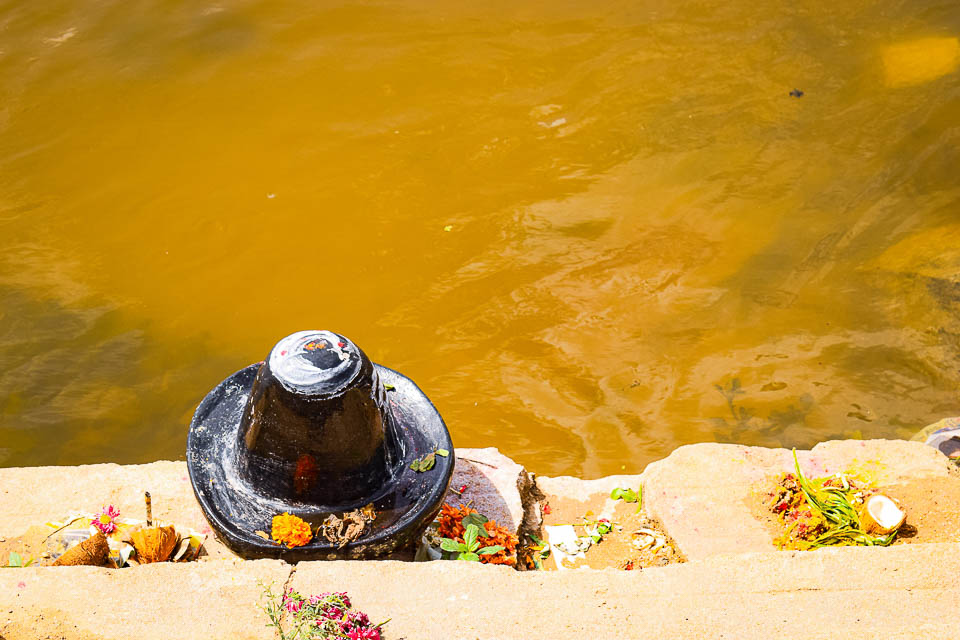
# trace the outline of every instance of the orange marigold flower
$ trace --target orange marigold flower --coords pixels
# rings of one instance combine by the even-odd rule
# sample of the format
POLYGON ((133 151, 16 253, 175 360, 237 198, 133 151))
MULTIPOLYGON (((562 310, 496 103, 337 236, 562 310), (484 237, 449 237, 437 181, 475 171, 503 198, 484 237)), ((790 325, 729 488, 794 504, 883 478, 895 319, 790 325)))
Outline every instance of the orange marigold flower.
POLYGON ((302 519, 288 513, 275 516, 272 521, 272 536, 273 540, 281 544, 287 544, 288 548, 303 546, 310 542, 313 536, 310 525, 302 519))

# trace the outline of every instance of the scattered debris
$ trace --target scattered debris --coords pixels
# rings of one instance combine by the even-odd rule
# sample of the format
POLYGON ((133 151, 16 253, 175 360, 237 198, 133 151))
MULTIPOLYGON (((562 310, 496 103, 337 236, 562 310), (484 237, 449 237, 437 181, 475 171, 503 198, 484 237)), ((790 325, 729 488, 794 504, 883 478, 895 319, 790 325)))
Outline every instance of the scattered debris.
POLYGON ((40 557, 54 565, 95 563, 99 566, 121 568, 138 564, 167 561, 180 562, 193 561, 200 555, 206 535, 171 523, 153 522, 150 493, 145 492, 147 522, 120 517, 120 511, 112 505, 104 505, 98 514, 75 514, 61 521, 45 523, 53 531, 43 538, 43 550, 40 557))
POLYGON ((831 546, 857 545, 864 546, 886 546, 892 543, 907 516, 893 500, 878 493, 871 482, 851 472, 839 473, 824 478, 808 479, 802 473, 794 450, 795 473, 786 473, 780 476, 773 491, 769 492, 767 503, 769 508, 776 516, 784 530, 774 543, 781 549, 805 550, 831 546))
POLYGON ((642 487, 635 489, 616 487, 608 494, 593 495, 586 503, 600 512, 581 512, 585 505, 582 501, 565 499, 561 496, 547 496, 552 504, 552 514, 544 513, 543 540, 550 552, 544 555, 535 537, 529 537, 530 542, 524 556, 527 567, 532 569, 559 570, 586 567, 598 569, 613 567, 630 570, 661 566, 686 561, 660 522, 643 513, 642 487))
POLYGON ((539 570, 544 570, 543 561, 550 557, 551 551, 549 544, 538 537, 531 532, 528 536, 533 544, 527 547, 527 560, 528 568, 539 570))
POLYGON ((580 557, 595 544, 599 544, 607 534, 613 531, 614 525, 609 519, 603 518, 593 521, 584 516, 584 522, 575 524, 547 527, 547 534, 553 550, 558 553, 558 560, 565 556, 580 557), (575 527, 583 527, 583 534, 578 536, 575 531, 575 527))
POLYGON ((366 533, 369 526, 377 516, 372 503, 363 507, 343 514, 342 518, 332 514, 325 519, 318 529, 317 535, 337 545, 338 549, 359 538, 366 533))
POLYGON ((798 98, 802 97, 804 95, 804 91, 800 90, 801 89, 794 88, 793 90, 789 92, 789 95, 793 97, 798 98))

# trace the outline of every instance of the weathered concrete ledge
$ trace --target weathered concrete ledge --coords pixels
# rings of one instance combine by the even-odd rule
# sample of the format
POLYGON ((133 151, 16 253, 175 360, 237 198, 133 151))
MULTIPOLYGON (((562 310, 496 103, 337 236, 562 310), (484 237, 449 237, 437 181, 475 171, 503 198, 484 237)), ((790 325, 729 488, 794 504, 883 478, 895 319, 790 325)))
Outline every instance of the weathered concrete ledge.
MULTIPOLYGON (((686 445, 637 475, 588 480, 535 477, 494 449, 459 449, 453 487, 468 485, 463 499, 512 529, 536 530, 542 503, 563 499, 600 513, 613 487, 642 487, 646 509, 661 520, 690 563, 640 571, 592 570, 517 573, 506 568, 451 562, 310 562, 292 566, 279 561, 240 561, 210 536, 208 557, 197 563, 156 565, 120 570, 79 567, 44 567, 0 570, 0 640, 27 638, 272 638, 257 607, 262 582, 291 585, 304 592, 347 590, 357 606, 378 620, 390 618, 389 638, 641 637, 830 638, 840 637, 953 638, 956 628, 945 608, 960 598, 960 477, 942 454, 921 444, 901 441, 837 441, 798 454, 804 470, 814 476, 855 467, 871 470, 880 485, 899 491, 919 532, 916 538, 889 548, 841 548, 802 553, 773 551, 771 535, 754 515, 757 488, 764 479, 793 467, 790 451, 715 444, 686 445)), ((209 531, 191 490, 184 463, 160 462, 151 464, 0 469, 0 547, 36 526, 78 510, 95 510, 108 501, 130 515, 140 512, 144 489, 154 496, 155 516, 209 531)))

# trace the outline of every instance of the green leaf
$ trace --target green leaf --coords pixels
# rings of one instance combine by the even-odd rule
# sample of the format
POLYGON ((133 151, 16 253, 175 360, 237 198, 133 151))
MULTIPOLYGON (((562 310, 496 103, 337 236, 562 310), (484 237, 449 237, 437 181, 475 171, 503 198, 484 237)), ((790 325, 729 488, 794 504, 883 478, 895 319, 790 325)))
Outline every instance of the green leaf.
POLYGON ((500 545, 494 545, 492 546, 488 546, 481 549, 477 552, 481 555, 492 555, 504 550, 504 547, 500 545))
POLYGON ((387 391, 393 391, 397 388, 393 385, 391 384, 384 384, 384 389, 387 391))
POLYGON ((479 561, 479 556, 475 553, 461 553, 459 557, 460 560, 471 561, 475 562, 479 561))
POLYGON ((474 512, 469 514, 463 518, 462 522, 466 524, 475 523, 478 527, 489 521, 488 518, 481 514, 476 512, 474 512))
POLYGON ((421 462, 418 458, 417 460, 415 460, 410 464, 410 468, 416 472, 420 472, 421 470, 420 466, 421 462))
POLYGON ((469 524, 466 528, 464 535, 464 539, 465 543, 468 547, 472 547, 476 543, 479 532, 479 528, 473 524, 469 524))
POLYGON ((489 520, 486 517, 478 513, 470 513, 462 519, 463 526, 475 525, 478 530, 478 535, 484 537, 490 537, 491 534, 487 531, 483 525, 489 520))
POLYGON ((435 465, 435 457, 434 453, 431 453, 422 458, 420 465, 420 472, 431 470, 435 465))
POLYGON ((615 500, 621 499, 625 502, 630 503, 636 502, 638 498, 637 493, 631 489, 627 488, 615 488, 611 493, 611 498, 615 500))
POLYGON ((440 545, 442 550, 453 552, 457 552, 462 550, 463 545, 450 538, 443 538, 440 545))
POLYGON ((445 449, 436 449, 435 451, 436 455, 438 455, 442 457, 448 457, 449 455, 449 451, 445 449))
POLYGON ((23 567, 23 562, 22 557, 16 552, 10 552, 8 566, 13 567, 23 567))

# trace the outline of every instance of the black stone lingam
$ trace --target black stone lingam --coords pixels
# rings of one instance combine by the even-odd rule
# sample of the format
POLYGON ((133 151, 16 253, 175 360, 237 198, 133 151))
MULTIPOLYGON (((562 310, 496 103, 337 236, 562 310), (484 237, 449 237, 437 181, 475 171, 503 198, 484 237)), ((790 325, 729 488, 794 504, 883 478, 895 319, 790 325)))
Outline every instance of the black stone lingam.
POLYGON ((374 363, 346 337, 327 331, 302 331, 284 338, 273 348, 267 360, 237 372, 208 394, 194 416, 188 437, 187 458, 193 488, 209 522, 226 544, 241 556, 304 559, 362 558, 386 554, 412 541, 436 517, 454 467, 453 449, 446 427, 433 405, 412 381, 398 373, 374 363), (256 533, 269 533, 273 516, 286 512, 299 516, 316 528, 329 514, 339 515, 372 503, 377 515, 369 532, 340 548, 318 536, 306 546, 288 549, 256 533), (450 457, 437 457, 436 465, 427 472, 415 472, 410 463, 438 448, 451 451, 450 457))

